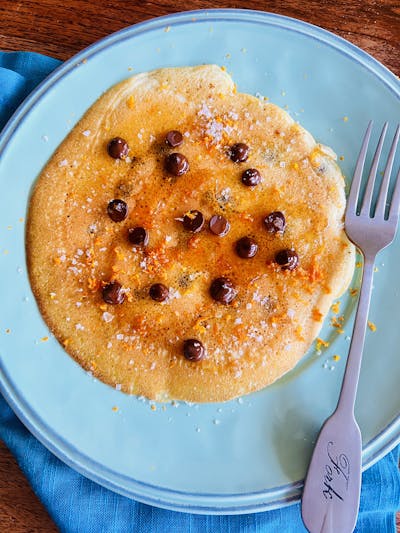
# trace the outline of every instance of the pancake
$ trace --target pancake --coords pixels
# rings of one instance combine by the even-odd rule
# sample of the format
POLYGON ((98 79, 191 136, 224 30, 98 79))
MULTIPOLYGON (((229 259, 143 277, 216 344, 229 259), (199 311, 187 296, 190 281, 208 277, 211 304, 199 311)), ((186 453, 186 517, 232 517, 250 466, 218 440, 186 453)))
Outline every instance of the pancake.
POLYGON ((43 317, 65 350, 85 369, 104 382, 125 392, 161 401, 176 399, 200 402, 223 401, 261 389, 292 369, 314 341, 333 300, 347 288, 354 268, 354 248, 345 235, 342 223, 345 205, 344 180, 331 149, 320 144, 283 110, 263 99, 238 92, 230 76, 216 65, 162 69, 133 76, 110 89, 95 102, 53 155, 36 182, 30 202, 26 238, 30 282, 43 317))

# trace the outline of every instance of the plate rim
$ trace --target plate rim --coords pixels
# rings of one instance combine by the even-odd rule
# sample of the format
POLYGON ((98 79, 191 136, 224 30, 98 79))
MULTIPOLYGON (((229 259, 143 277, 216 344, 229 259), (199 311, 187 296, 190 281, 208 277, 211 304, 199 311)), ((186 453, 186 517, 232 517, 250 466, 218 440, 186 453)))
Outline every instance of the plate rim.
MULTIPOLYGON (((12 385, 1 365, 0 370, 0 390, 13 411, 33 435, 52 453, 70 467, 84 476, 113 491, 141 502, 176 511, 182 511, 203 514, 239 514, 269 510, 286 506, 298 502, 301 492, 302 480, 296 481, 261 491, 229 494, 205 493, 195 493, 171 489, 154 485, 127 477, 137 489, 146 488, 154 495, 138 493, 121 485, 110 479, 110 475, 122 480, 124 476, 116 473, 75 449, 73 445, 58 436, 30 407, 12 385), (202 499, 203 503, 193 503, 193 499, 202 499), (185 503, 185 498, 192 498, 185 503), (210 499, 214 505, 209 505, 210 499), (175 499, 171 501, 171 494, 175 499)), ((0 135, 0 163, 2 155, 13 136, 23 124, 31 109, 84 59, 88 59, 116 43, 165 26, 181 25, 196 22, 250 22, 272 26, 302 34, 328 45, 356 62, 376 77, 392 92, 400 99, 400 83, 392 72, 369 54, 343 38, 329 31, 298 19, 264 11, 244 9, 209 9, 185 11, 154 18, 126 27, 99 40, 82 50, 60 65, 36 87, 17 109, 6 124, 0 135)), ((386 427, 363 447, 363 470, 367 469, 392 450, 400 441, 400 413, 386 427), (385 437, 390 439, 381 444, 379 449, 373 450, 385 437)))

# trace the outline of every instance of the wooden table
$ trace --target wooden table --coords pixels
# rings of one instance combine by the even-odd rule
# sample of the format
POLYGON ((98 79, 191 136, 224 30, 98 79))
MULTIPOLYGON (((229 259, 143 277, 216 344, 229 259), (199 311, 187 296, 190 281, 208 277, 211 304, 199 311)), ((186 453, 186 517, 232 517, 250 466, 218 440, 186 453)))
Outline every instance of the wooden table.
MULTIPOLYGON (((95 0, 71 0, 62 2, 53 0, 0 0, 0 49, 9 51, 16 50, 30 50, 46 54, 64 60, 95 41, 126 26, 157 16, 168 14, 185 9, 236 8, 250 8, 273 12, 297 18, 318 25, 343 37, 367 51, 400 77, 400 5, 398 0, 286 0, 240 0, 231 2, 219 0, 213 2, 205 0, 194 0, 180 6, 176 0, 153 1, 115 0, 111 2, 95 0)), ((0 531, 23 532, 51 532, 57 531, 44 509, 31 490, 5 446, 0 443, 0 531)))

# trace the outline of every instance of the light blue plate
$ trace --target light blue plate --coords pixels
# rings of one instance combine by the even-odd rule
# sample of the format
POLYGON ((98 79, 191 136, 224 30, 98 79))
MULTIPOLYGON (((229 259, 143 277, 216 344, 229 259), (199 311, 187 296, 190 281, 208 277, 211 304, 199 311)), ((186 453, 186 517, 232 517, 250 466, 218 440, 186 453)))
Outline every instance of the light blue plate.
MULTIPOLYGON (((345 314, 344 334, 340 334, 326 322, 320 336, 331 344, 318 355, 314 346, 294 371, 266 390, 224 404, 190 405, 183 403, 151 406, 149 402, 125 395, 91 378, 60 348, 42 320, 29 287, 25 262, 24 222, 30 188, 48 158, 84 112, 104 90, 133 73, 169 66, 215 63, 225 65, 242 91, 265 94, 274 102, 289 109, 292 116, 343 157, 342 168, 350 177, 366 122, 372 117, 379 125, 385 120, 400 121, 400 91, 398 79, 364 52, 336 36, 300 21, 261 12, 219 10, 184 13, 154 20, 123 30, 93 45, 62 65, 25 101, 4 130, 0 141, 2 198, 0 221, 1 292, 0 387, 11 406, 33 434, 61 459, 86 476, 115 491, 147 503, 176 510, 210 513, 241 513, 265 510, 297 501, 316 435, 323 421, 335 407, 349 343, 355 298, 342 297, 341 312, 345 314), (332 361, 333 354, 342 355, 339 362, 332 361)), ((399 442, 400 430, 400 347, 400 332, 398 327, 400 278, 400 240, 379 256, 370 319, 377 324, 377 331, 368 333, 357 404, 357 414, 364 440, 363 462, 366 469, 399 442)), ((359 284, 359 267, 352 286, 359 284)))

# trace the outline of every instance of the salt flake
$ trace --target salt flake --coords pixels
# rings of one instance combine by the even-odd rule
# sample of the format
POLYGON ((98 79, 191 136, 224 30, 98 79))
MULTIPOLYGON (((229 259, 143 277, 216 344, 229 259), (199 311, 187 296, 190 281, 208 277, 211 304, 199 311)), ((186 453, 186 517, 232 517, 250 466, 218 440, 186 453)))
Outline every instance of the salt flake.
POLYGON ((110 313, 106 311, 102 315, 102 319, 107 323, 111 322, 115 316, 110 313))

